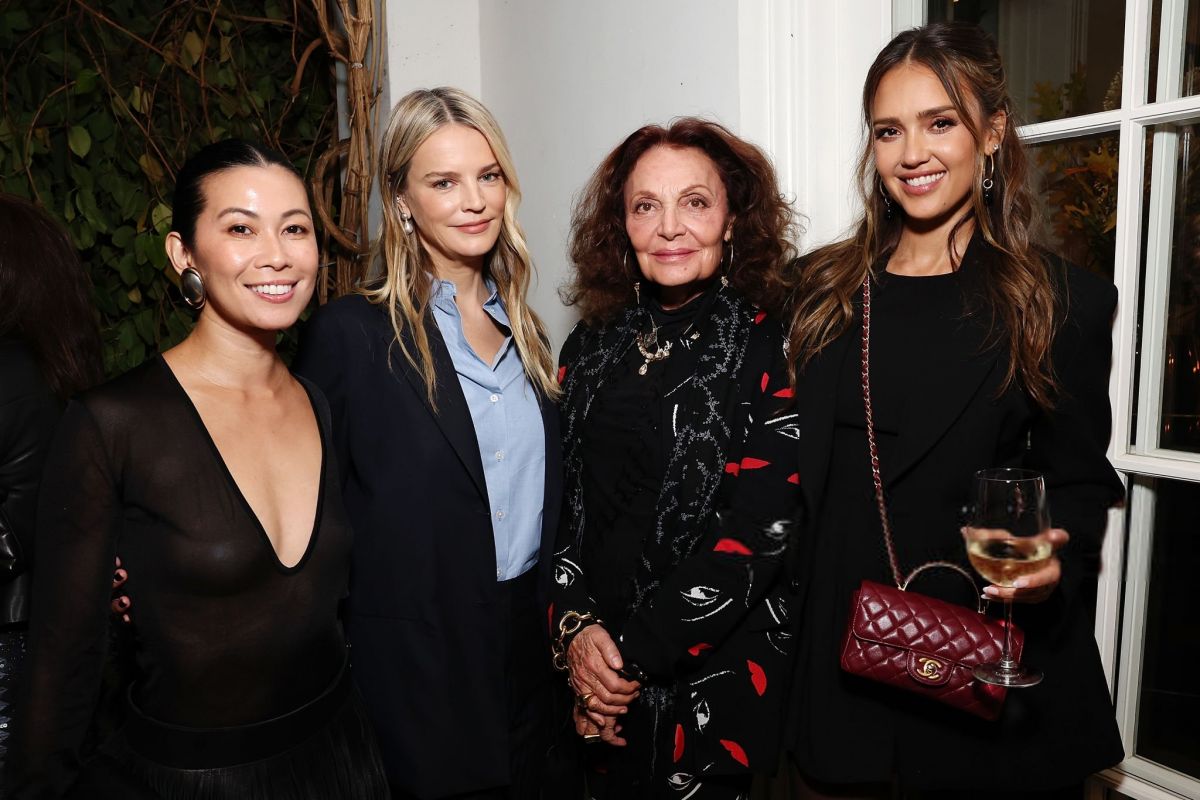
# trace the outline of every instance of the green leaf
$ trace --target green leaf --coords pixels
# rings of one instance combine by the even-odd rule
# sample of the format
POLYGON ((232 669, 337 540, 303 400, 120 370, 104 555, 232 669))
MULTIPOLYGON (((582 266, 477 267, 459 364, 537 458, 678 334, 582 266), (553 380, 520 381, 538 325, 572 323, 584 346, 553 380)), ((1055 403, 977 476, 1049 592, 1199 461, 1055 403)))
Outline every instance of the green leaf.
POLYGON ((137 340, 136 330, 132 320, 126 319, 120 322, 117 329, 117 344, 120 349, 124 351, 129 351, 137 340))
POLYGON ((94 190, 95 184, 95 180, 92 172, 83 164, 73 162, 68 165, 68 171, 71 179, 77 187, 94 190))
POLYGON ((91 149, 92 141, 91 137, 88 131, 81 126, 72 126, 68 132, 68 144, 72 152, 80 158, 84 158, 91 149))
POLYGON ((158 160, 149 154, 145 153, 138 157, 138 163, 145 175, 155 184, 159 183, 163 180, 164 172, 158 160))
POLYGON ((97 81, 98 74, 95 70, 88 68, 84 68, 79 70, 75 77, 75 84, 72 90, 75 95, 85 94, 93 90, 97 81))
POLYGON ((194 31, 188 31, 184 38, 182 46, 182 50, 184 57, 184 62, 189 66, 194 66, 199 60, 204 50, 204 43, 200 36, 194 31))
POLYGON ((155 334, 154 311, 151 309, 147 309, 138 313, 134 318, 135 327, 142 341, 149 344, 155 344, 155 334))
POLYGON ((134 111, 141 113, 146 112, 143 106, 144 98, 144 94, 139 86, 134 86, 130 93, 128 100, 128 106, 134 111))
POLYGON ((115 247, 123 250, 129 247, 134 238, 135 232, 131 226, 127 225, 122 225, 113 232, 112 238, 112 242, 115 247))
POLYGON ((164 235, 169 232, 172 219, 172 213, 171 209, 162 203, 157 203, 154 208, 151 217, 153 226, 155 230, 164 235))
POLYGON ((124 259, 118 263, 118 271, 121 279, 126 286, 133 286, 137 284, 138 280, 137 270, 135 265, 124 259))
POLYGON ((115 125, 111 115, 102 111, 90 115, 85 120, 94 142, 107 141, 112 135, 115 129, 115 125))

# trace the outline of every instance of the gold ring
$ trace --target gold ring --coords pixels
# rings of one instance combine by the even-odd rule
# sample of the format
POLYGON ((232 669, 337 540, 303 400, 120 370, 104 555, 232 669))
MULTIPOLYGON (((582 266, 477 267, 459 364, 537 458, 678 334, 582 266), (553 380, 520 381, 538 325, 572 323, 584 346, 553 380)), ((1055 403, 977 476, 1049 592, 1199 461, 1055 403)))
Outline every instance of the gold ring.
POLYGON ((583 734, 582 737, 584 743, 590 744, 600 740, 600 733, 593 733, 591 734, 583 734))
POLYGON ((589 710, 589 703, 594 694, 593 692, 588 692, 581 695, 576 698, 576 705, 579 710, 585 712, 589 710))

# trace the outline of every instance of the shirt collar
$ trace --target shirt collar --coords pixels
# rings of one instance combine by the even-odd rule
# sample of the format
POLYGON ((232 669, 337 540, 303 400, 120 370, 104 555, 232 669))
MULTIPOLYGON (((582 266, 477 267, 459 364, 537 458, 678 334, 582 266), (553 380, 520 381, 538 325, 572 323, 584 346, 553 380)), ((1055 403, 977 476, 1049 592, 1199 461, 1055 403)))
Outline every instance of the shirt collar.
MULTIPOLYGON (((442 279, 430 274, 433 304, 444 312, 458 314, 457 307, 455 300, 457 293, 457 287, 453 281, 442 279)), ((504 304, 494 280, 489 277, 485 276, 485 285, 490 294, 483 304, 483 308, 498 321, 508 327, 509 322, 504 304)))

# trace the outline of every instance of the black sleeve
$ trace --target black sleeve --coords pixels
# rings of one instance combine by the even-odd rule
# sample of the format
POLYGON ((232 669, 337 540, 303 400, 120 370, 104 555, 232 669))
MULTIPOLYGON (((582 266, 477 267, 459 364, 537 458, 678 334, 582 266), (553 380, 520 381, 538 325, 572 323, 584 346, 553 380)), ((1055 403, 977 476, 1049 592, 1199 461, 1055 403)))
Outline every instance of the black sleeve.
MULTIPOLYGON (((582 614, 596 612, 596 605, 589 593, 580 555, 580 549, 570 522, 572 510, 564 505, 553 554, 553 584, 550 596, 550 606, 547 612, 550 638, 557 639, 560 622, 567 611, 572 611, 582 614)), ((564 384, 568 372, 580 353, 587 328, 580 322, 570 333, 560 352, 557 375, 560 385, 564 384)), ((566 486, 564 490, 564 497, 568 500, 573 495, 575 487, 566 486)))
POLYGON ((34 522, 36 518, 37 489, 47 449, 61 410, 52 396, 42 391, 15 397, 0 406, 0 584, 27 570, 33 553, 34 522))
POLYGON ((108 605, 116 545, 122 512, 116 480, 107 454, 111 451, 88 408, 75 401, 67 409, 49 450, 39 500, 29 657, 9 757, 9 797, 13 799, 59 797, 66 793, 79 772, 81 747, 97 701, 108 642, 108 605))
POLYGON ((1111 359, 1111 327, 1117 300, 1116 288, 1071 266, 1066 287, 1068 310, 1053 346, 1053 363, 1059 386, 1052 411, 1037 416, 1031 429, 1026 465, 1045 474, 1052 525, 1065 529, 1072 538, 1059 554, 1064 568, 1060 588, 1068 602, 1082 581, 1095 577, 1106 526, 1108 509, 1123 498, 1123 483, 1105 456, 1111 432, 1111 408, 1108 387, 1111 359))
POLYGON ((801 499, 795 440, 790 434, 795 422, 781 335, 770 337, 770 361, 747 378, 751 421, 739 458, 726 465, 726 481, 732 484, 723 508, 718 508, 708 534, 697 548, 664 579, 649 602, 632 616, 622 635, 621 652, 650 676, 671 678, 686 667, 694 668, 706 652, 718 647, 741 624, 751 610, 777 583, 787 549, 794 539, 801 499))

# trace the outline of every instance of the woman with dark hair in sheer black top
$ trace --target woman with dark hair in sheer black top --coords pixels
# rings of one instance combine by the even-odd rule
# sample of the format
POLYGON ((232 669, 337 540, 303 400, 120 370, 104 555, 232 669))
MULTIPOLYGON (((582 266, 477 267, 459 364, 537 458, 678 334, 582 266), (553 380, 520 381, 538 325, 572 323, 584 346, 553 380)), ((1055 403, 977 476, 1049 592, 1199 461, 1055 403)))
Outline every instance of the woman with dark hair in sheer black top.
POLYGON ((317 246, 303 182, 282 156, 242 142, 225 141, 201 150, 180 171, 167 250, 189 304, 200 309, 197 327, 181 344, 114 381, 87 393, 69 406, 49 456, 39 511, 28 680, 9 772, 11 797, 314 798, 377 798, 388 796, 371 735, 348 679, 348 657, 337 608, 347 589, 351 540, 329 444, 329 411, 319 390, 293 377, 275 351, 276 333, 293 325, 311 296, 317 271, 317 246), (131 626, 138 676, 129 690, 124 726, 88 758, 82 744, 96 702, 107 642, 107 605, 114 555, 119 551, 131 575, 126 589, 139 608, 131 626))

